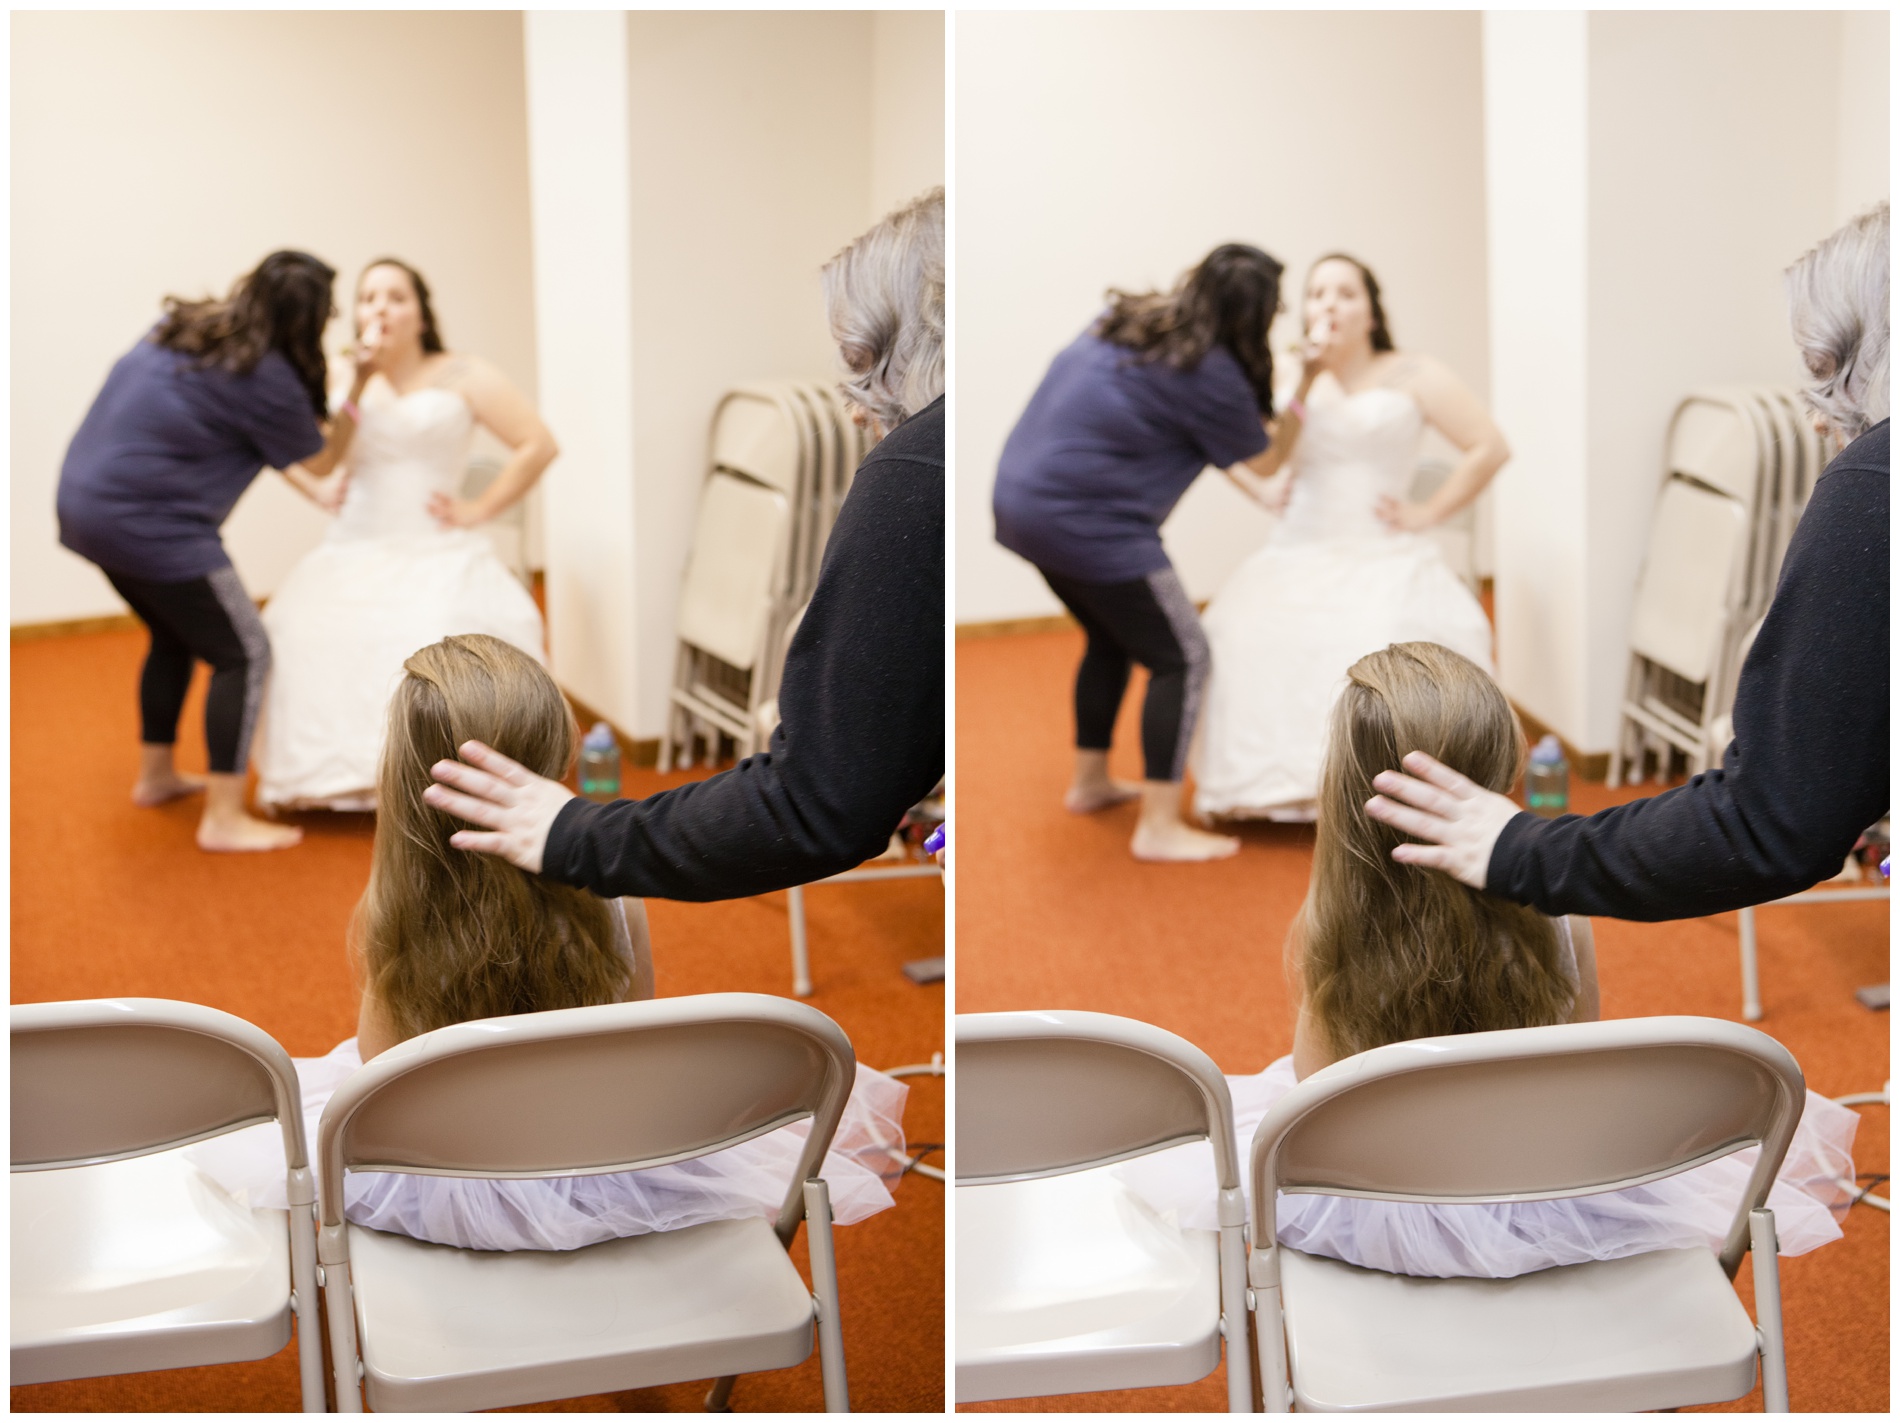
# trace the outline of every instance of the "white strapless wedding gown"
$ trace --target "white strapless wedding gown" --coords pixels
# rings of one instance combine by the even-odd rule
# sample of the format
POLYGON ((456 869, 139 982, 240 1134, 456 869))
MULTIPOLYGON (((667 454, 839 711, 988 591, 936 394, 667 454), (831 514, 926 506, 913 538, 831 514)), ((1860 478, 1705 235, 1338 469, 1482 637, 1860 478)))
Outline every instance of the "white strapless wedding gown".
POLYGON ((350 480, 344 504, 323 542, 293 569, 262 613, 272 651, 272 672, 260 734, 258 801, 267 806, 371 810, 387 705, 409 655, 451 634, 486 633, 505 640, 545 663, 543 623, 532 597, 503 565, 480 530, 442 528, 427 510, 432 493, 460 494, 474 427, 473 414, 461 394, 431 387, 400 396, 379 385, 361 400, 362 419, 349 453, 350 480))
POLYGON ((1379 497, 1406 498, 1414 477, 1424 417, 1412 396, 1392 388, 1376 388, 1348 395, 1335 388, 1309 394, 1305 427, 1292 459, 1293 481, 1288 505, 1265 545, 1237 569, 1204 613, 1212 667, 1195 755, 1196 809, 1204 815, 1312 820, 1328 717, 1348 668, 1361 657, 1395 642, 1430 641, 1449 647, 1492 672, 1492 629, 1475 597, 1451 570, 1430 534, 1393 532, 1374 513, 1379 497))

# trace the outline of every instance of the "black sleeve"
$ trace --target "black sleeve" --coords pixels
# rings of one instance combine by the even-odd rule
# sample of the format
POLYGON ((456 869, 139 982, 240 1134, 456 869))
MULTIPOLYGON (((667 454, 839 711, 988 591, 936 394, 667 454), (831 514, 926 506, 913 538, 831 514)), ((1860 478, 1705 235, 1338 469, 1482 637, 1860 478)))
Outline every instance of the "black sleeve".
POLYGON ((768 748, 718 776, 646 798, 598 805, 575 798, 557 817, 544 852, 544 875, 606 896, 630 895, 701 901, 743 897, 804 883, 853 867, 883 850, 905 812, 933 789, 944 768, 944 486, 942 401, 887 435, 859 470, 828 541, 812 599, 788 652, 780 687, 781 722, 768 748))
POLYGON ((1549 822, 1523 813, 1508 824, 1492 853, 1486 890, 1552 914, 1587 914, 1651 921, 1715 914, 1800 891, 1836 873, 1861 832, 1889 810, 1889 433, 1885 421, 1839 456, 1820 480, 1791 542, 1769 612, 1740 675, 1733 715, 1736 734, 1721 766, 1663 794, 1587 817, 1565 816, 1549 822))

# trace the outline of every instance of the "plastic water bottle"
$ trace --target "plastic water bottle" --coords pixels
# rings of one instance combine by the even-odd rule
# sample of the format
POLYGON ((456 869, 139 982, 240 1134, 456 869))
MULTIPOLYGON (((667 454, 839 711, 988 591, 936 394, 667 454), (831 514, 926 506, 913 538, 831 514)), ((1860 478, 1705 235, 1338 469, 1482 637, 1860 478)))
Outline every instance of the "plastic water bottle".
POLYGON ((620 751, 612 731, 606 722, 598 721, 583 739, 579 763, 579 778, 581 794, 588 799, 604 802, 616 799, 620 793, 620 751))
POLYGON ((1527 807, 1532 813, 1547 818, 1554 818, 1568 812, 1568 767, 1558 737, 1553 734, 1544 736, 1530 754, 1526 778, 1527 807))

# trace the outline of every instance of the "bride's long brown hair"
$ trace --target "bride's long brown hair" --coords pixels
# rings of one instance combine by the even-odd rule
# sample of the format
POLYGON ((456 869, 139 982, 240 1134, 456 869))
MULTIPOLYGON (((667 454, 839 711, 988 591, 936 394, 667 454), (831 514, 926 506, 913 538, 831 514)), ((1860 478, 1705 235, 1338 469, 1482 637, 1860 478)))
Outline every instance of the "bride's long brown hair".
POLYGON ((632 967, 616 940, 608 903, 585 891, 524 872, 496 856, 455 849, 448 837, 464 824, 423 801, 433 763, 455 757, 462 742, 477 739, 541 775, 557 779, 568 770, 579 734, 572 713, 548 672, 518 648, 488 635, 451 636, 412 655, 392 699, 378 779, 378 815, 370 880, 355 912, 354 934, 368 991, 400 1041, 442 1026, 481 1018, 621 1001, 630 988, 632 967))
POLYGON ((1387 1044, 1424 1037, 1559 1023, 1570 1017, 1576 990, 1559 965, 1555 926, 1538 911, 1469 888, 1442 872, 1394 862, 1390 851, 1405 837, 1366 814, 1374 774, 1399 767, 1402 755, 1419 749, 1491 790, 1507 794, 1522 768, 1526 744, 1515 714, 1493 679, 1467 659, 1435 643, 1395 644, 1354 663, 1333 712, 1320 787, 1312 884, 1288 945, 1310 1019, 1335 1059, 1387 1044))

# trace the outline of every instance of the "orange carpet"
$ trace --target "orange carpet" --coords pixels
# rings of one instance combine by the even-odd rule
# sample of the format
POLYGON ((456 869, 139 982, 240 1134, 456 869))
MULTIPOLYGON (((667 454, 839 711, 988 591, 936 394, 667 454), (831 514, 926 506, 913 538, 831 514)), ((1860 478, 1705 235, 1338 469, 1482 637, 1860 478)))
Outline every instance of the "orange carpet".
MULTIPOLYGON (((170 997, 213 1005, 257 1023, 298 1056, 320 1055, 355 1031, 355 998, 344 956, 344 929, 367 875, 373 822, 369 816, 305 815, 303 845, 270 855, 209 856, 194 848, 195 803, 141 811, 128 801, 136 764, 135 684, 144 635, 106 633, 18 643, 12 650, 12 1002, 122 995, 170 997)), ((901 1184, 896 1208, 836 1233, 847 1363, 854 1407, 868 1411, 939 1411, 943 1405, 943 1185, 914 1175, 901 1184)), ((880 1068, 926 1061, 944 1046, 944 990, 912 985, 899 971, 903 961, 943 953, 941 887, 930 879, 812 888, 806 898, 815 993, 808 1001, 843 1024, 861 1060, 880 1068)), ((659 992, 668 995, 727 990, 790 994, 789 942, 784 894, 717 904, 650 903, 659 992)), ((295 1411, 299 1405, 295 1347, 255 1363, 12 1388, 14 1411, 295 1411)), ((823 1408, 816 1354, 799 1368, 741 1378, 732 1399, 737 1411, 809 1411, 823 1408)), ((706 1385, 684 1384, 538 1406, 535 1411, 697 1411, 706 1385)), ((912 1142, 943 1141, 943 1081, 912 1077, 906 1128, 912 1142)), ((203 769, 202 671, 181 731, 180 764, 203 769)), ((627 770, 626 792, 640 796, 690 777, 627 770)))
MULTIPOLYGON (((959 640, 957 647, 957 1008, 963 1012, 1062 1007, 1116 1013, 1156 1023, 1203 1047, 1228 1073, 1254 1073, 1291 1049, 1293 1023, 1280 959, 1286 932, 1304 894, 1311 856, 1311 830, 1267 825, 1246 828, 1238 857, 1209 865, 1146 865, 1129 857, 1133 806, 1077 818, 1060 806, 1071 757, 1070 686, 1081 649, 1079 634, 1054 633, 959 640)), ((1765 1030, 1792 1049, 1814 1090, 1830 1096, 1878 1089, 1889 1075, 1889 1015, 1863 1010, 1851 990, 1888 977, 1887 906, 1869 904, 1763 909, 1757 919, 1765 1030)), ((1848 1213, 1843 1240, 1782 1264, 1792 1406, 1801 1411, 1886 1411, 1889 1400, 1889 1218, 1863 1204, 1848 1213)), ((1680 1013, 1740 1019, 1736 917, 1725 916, 1667 924, 1595 923, 1604 1016, 1680 1013)), ((991 1411, 1196 1411, 1225 1409, 1225 1380, 1221 1371, 1193 1386, 970 1406, 991 1411)), ((1865 1107, 1855 1155, 1861 1172, 1887 1172, 1888 1111, 1865 1107)), ((1138 779, 1137 718, 1142 682, 1136 677, 1117 732, 1116 773, 1138 779)), ((1572 805, 1589 812, 1644 792, 1575 785, 1572 805)), ((1760 1410, 1760 1389, 1724 1410, 1760 1410)), ((1747 1267, 1737 1284, 1753 1308, 1747 1267)))

